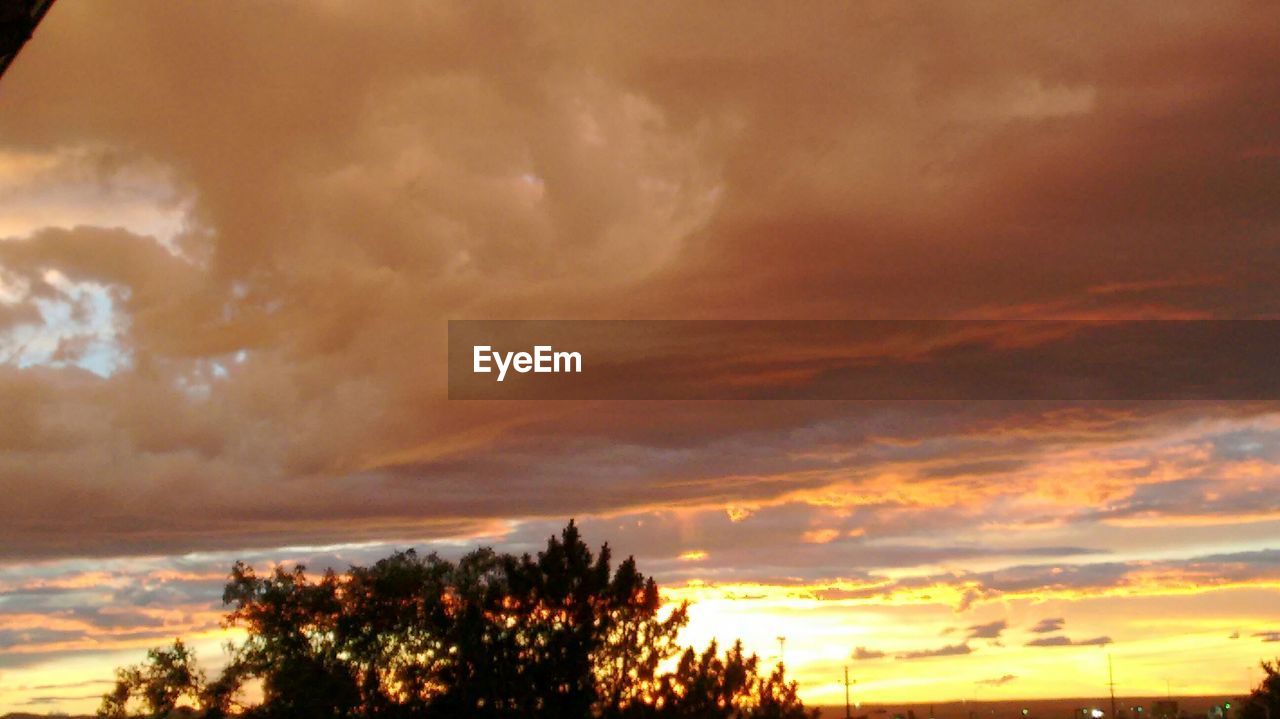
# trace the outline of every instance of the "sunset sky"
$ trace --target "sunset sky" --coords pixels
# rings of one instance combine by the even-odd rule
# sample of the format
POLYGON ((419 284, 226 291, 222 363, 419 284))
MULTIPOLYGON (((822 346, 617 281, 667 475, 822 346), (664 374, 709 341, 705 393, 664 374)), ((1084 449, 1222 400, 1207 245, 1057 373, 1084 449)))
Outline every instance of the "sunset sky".
POLYGON ((785 660, 809 703, 842 701, 841 670, 848 664, 861 702, 1103 695, 1110 653, 1119 695, 1242 693, 1258 660, 1280 655, 1280 404, 1265 402, 980 402, 450 401, 445 397, 448 319, 1231 319, 1280 316, 1280 4, 1255 2, 522 3, 59 0, 0 82, 0 711, 92 711, 118 667, 181 635, 209 666, 222 661, 221 586, 234 560, 343 568, 410 546, 455 557, 476 544, 532 552, 571 517, 692 606, 686 642, 737 638, 772 662, 785 635, 785 660))

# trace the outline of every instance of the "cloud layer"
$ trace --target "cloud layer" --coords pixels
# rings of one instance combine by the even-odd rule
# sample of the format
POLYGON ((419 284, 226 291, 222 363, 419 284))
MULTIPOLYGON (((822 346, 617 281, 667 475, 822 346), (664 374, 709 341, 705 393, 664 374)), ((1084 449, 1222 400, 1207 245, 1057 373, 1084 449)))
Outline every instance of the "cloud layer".
MULTIPOLYGON (((0 133, 0 689, 34 704, 82 691, 48 675, 107 676, 105 666, 171 634, 193 632, 217 647, 216 590, 229 559, 357 561, 406 543, 451 550, 478 541, 531 550, 569 516, 658 576, 671 591, 743 621, 763 654, 786 624, 788 656, 822 691, 850 655, 874 674, 901 656, 948 668, 932 692, 961 697, 972 690, 1050 692, 1036 663, 1106 643, 1157 677, 1142 657, 1195 651, 1243 667, 1269 636, 1261 601, 1280 586, 1280 416, 1269 402, 555 402, 449 402, 445 377, 447 319, 1270 318, 1280 313, 1276 240, 1280 227, 1279 24, 1267 3, 1140 3, 1092 8, 1033 1, 1011 9, 946 3, 745 7, 437 4, 179 3, 139 0, 128 5, 58 4, 4 79, 0 133), (1239 627, 1251 641, 1212 644, 1239 627)), ((885 672, 868 678, 867 692, 920 692, 885 672)), ((691 630, 696 638, 723 628, 708 610, 691 630)), ((1084 668, 1063 685, 1096 686, 1084 668)))
MULTIPOLYGON (((455 317, 1266 317, 1278 308, 1269 277, 1277 182, 1274 129, 1255 120, 1280 103, 1269 69, 1276 59, 1262 5, 1241 2, 1213 8, 1132 6, 1101 27, 1049 3, 1000 17, 974 9, 828 8, 782 16, 757 8, 726 14, 655 7, 603 14, 594 9, 392 5, 375 14, 339 4, 207 7, 140 3, 128 14, 85 8, 60 9, 5 82, 9 174, 42 167, 36 189, 6 189, 13 230, 31 229, 0 247, 10 327, 32 320, 49 302, 88 312, 68 287, 101 286, 111 321, 58 338, 47 355, 111 375, 104 380, 36 368, 0 375, 7 403, 5 484, 26 499, 6 516, 4 544, 16 557, 309 541, 320 537, 467 533, 513 514, 562 516, 667 503, 756 502, 859 472, 869 438, 907 443, 969 435, 1003 422, 1080 433, 1055 410, 992 406, 976 412, 929 408, 890 413, 860 407, 668 406, 641 413, 614 408, 448 404, 443 398, 443 319, 455 317), (836 445, 846 459, 814 468, 777 457, 817 454, 836 445), (763 463, 730 458, 746 446, 762 446, 763 463)), ((998 483, 1014 463, 1035 462, 1037 437, 1027 435, 1025 451, 969 457, 998 483)), ((1135 431, 1166 408, 1122 409, 1135 431)))

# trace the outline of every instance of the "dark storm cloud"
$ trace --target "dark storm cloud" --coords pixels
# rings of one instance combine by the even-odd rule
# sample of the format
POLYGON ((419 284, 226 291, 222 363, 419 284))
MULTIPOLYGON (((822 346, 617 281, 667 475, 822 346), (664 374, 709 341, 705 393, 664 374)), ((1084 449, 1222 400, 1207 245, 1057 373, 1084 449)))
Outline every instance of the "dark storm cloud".
MULTIPOLYGON (((903 509, 952 530, 996 512, 1012 526, 1043 517, 1008 505, 1027 495, 1074 506, 1073 523, 1189 514, 1233 511, 1268 494, 1267 480, 1220 494, 1205 486, 1125 493, 1110 486, 1069 498, 1009 478, 1037 470, 1050 447, 1095 447, 1170 430, 1201 417, 1256 417, 1274 407, 1125 405, 1074 416, 1061 406, 667 405, 470 405, 444 400, 444 320, 459 317, 705 318, 990 317, 1234 317, 1275 313, 1276 133, 1280 94, 1272 77, 1280 52, 1263 4, 1109 7, 1110 22, 1046 1, 1007 15, 947 4, 858 8, 826 3, 801 13, 659 5, 625 8, 387 4, 376 13, 341 4, 136 2, 126 12, 87 4, 59 7, 6 78, 0 129, 8 148, 38 155, 81 146, 70 173, 104 182, 142 163, 165 167, 172 196, 191 201, 189 222, 167 248, 112 221, 104 227, 54 227, 0 244, 0 266, 30 291, 0 310, 5 327, 36 316, 37 302, 62 296, 50 273, 108 288, 129 367, 106 379, 54 366, 0 370, 0 488, 0 550, 8 560, 501 534, 507 521, 770 503, 847 482, 846 497, 868 497, 860 526, 828 527, 838 538, 794 554, 815 572, 986 555, 983 547, 942 550, 857 547, 851 531, 878 538, 917 531, 903 509), (957 507, 947 512, 866 482, 902 465, 902 489, 930 482, 957 507)), ((780 550, 763 571, 788 562, 780 550)))

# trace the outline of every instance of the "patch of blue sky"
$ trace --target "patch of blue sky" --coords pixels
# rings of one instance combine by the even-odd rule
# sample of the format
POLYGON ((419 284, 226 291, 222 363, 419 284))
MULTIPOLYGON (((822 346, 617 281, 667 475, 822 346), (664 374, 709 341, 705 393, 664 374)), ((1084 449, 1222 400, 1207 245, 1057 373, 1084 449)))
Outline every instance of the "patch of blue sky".
POLYGON ((0 362, 23 368, 38 366, 57 367, 78 367, 105 378, 131 365, 131 355, 120 340, 124 318, 116 311, 110 292, 105 285, 88 282, 74 283, 57 273, 52 273, 46 279, 59 293, 54 297, 39 297, 32 300, 39 313, 40 323, 22 323, 0 333, 0 362))

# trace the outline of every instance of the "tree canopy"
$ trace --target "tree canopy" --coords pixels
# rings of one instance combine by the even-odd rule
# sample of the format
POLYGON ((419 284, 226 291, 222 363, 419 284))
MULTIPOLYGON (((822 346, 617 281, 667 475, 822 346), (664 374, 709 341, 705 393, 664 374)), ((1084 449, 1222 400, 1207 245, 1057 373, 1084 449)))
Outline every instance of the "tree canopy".
POLYGON ((1264 677, 1257 687, 1244 700, 1240 709, 1240 719, 1280 719, 1280 658, 1273 662, 1261 661, 1261 666, 1264 671, 1264 677))
POLYGON ((724 652, 713 643, 702 651, 680 647, 677 635, 687 622, 687 605, 663 608, 656 582, 640 573, 631 557, 614 567, 608 544, 593 554, 572 521, 540 553, 517 556, 479 548, 455 562, 411 550, 396 553, 369 566, 309 576, 303 566, 278 567, 262 575, 243 563, 235 563, 223 595, 226 626, 244 629, 247 639, 230 647, 230 660, 219 676, 209 681, 184 642, 150 651, 144 664, 119 669, 115 689, 104 697, 98 715, 110 719, 197 713, 206 717, 395 719, 413 717, 662 719, 666 718, 797 719, 809 716, 781 664, 767 671, 737 643, 724 652))

